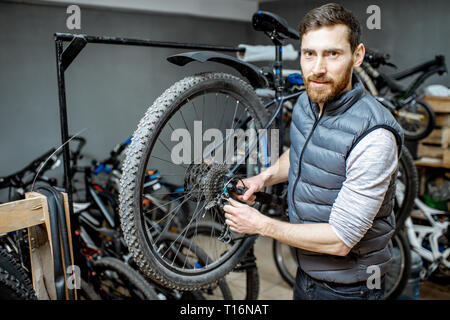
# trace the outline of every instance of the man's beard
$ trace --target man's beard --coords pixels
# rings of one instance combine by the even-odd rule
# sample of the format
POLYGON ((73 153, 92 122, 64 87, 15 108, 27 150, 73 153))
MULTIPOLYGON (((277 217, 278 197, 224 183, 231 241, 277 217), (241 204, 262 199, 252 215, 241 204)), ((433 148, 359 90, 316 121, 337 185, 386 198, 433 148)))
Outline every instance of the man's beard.
POLYGON ((340 96, 343 91, 347 86, 350 81, 352 74, 352 64, 349 64, 343 76, 336 83, 333 79, 322 76, 317 77, 315 76, 311 76, 306 78, 305 85, 308 97, 316 103, 321 104, 331 101, 340 96), (320 88, 315 87, 311 86, 311 81, 323 82, 327 82, 329 84, 327 86, 320 88))

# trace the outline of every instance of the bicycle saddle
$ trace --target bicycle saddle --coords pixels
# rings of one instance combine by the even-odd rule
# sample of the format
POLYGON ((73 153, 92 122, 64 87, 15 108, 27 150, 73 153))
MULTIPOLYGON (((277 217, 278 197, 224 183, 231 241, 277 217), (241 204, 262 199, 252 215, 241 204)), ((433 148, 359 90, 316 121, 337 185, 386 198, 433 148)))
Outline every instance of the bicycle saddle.
POLYGON ((263 11, 258 11, 253 15, 252 20, 253 28, 257 31, 262 31, 270 33, 275 32, 280 35, 289 38, 298 40, 299 36, 297 32, 292 28, 288 24, 286 20, 272 13, 263 11))

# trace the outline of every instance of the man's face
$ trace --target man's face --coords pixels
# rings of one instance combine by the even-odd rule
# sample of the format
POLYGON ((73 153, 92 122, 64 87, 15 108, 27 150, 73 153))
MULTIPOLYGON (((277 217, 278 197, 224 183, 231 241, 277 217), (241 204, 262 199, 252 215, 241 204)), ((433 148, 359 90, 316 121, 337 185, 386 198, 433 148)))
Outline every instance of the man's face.
MULTIPOLYGON (((301 51, 301 58, 300 60, 303 78, 308 96, 314 101, 319 104, 334 100, 343 92, 351 89, 351 79, 352 69, 361 63, 355 63, 355 56, 352 52, 348 36, 348 27, 339 23, 338 25, 322 27, 308 31, 302 36, 301 51)), ((359 49, 365 50, 361 43, 359 49)))

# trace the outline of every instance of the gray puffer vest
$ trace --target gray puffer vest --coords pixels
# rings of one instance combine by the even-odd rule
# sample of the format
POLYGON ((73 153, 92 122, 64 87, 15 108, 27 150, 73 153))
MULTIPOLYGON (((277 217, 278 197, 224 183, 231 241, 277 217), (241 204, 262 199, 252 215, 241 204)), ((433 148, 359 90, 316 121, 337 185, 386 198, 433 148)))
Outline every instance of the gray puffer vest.
MULTIPOLYGON (((352 90, 345 92, 337 99, 324 105, 324 110, 320 118, 318 105, 310 101, 305 91, 294 106, 290 131, 291 142, 288 197, 289 209, 289 218, 291 223, 328 223, 332 206, 346 178, 346 160, 351 151, 362 138, 375 129, 382 128, 390 130, 396 138, 399 156, 403 141, 403 131, 390 112, 364 91, 364 87, 357 76, 353 73, 352 82, 352 90)), ((390 239, 395 229, 395 220, 393 211, 395 187, 395 174, 394 174, 382 205, 373 222, 372 226, 358 244, 353 247, 347 256, 342 257, 297 249, 298 262, 303 271, 316 279, 339 283, 352 283, 366 281, 372 273, 368 272, 368 266, 378 265, 382 274, 386 273, 391 259, 392 246, 390 239)))

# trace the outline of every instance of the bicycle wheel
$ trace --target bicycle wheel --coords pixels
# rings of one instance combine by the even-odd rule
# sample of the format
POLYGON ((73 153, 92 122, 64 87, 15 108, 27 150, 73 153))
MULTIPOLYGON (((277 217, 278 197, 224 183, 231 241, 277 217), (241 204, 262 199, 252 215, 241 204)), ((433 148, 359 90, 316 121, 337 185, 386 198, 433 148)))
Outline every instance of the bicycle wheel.
MULTIPOLYGON (((180 238, 176 233, 166 232, 160 236, 160 238, 157 244, 159 248, 168 252, 167 257, 172 260, 175 265, 184 267, 188 269, 203 268, 212 258, 195 242, 187 236, 180 238)), ((225 279, 223 277, 217 281, 217 283, 206 288, 193 291, 187 291, 193 295, 183 295, 185 299, 205 300, 208 299, 216 300, 221 299, 228 300, 232 299, 231 291, 225 279)))
MULTIPOLYGON (((206 210, 205 206, 218 195, 224 192, 225 176, 238 158, 243 156, 239 148, 248 146, 248 141, 227 148, 227 161, 223 162, 223 149, 212 147, 226 140, 225 146, 234 141, 227 129, 234 133, 249 129, 260 130, 268 121, 268 115, 252 87, 246 82, 229 74, 219 73, 206 73, 185 78, 166 90, 152 105, 141 120, 126 153, 121 181, 120 200, 120 214, 123 233, 132 256, 145 275, 167 287, 183 290, 194 290, 210 286, 230 272, 252 245, 256 237, 234 237, 228 250, 202 267, 189 269, 175 264, 165 256, 169 250, 170 246, 164 252, 158 249, 157 245, 160 235, 165 233, 170 223, 161 224, 157 221, 148 221, 149 212, 143 210, 143 200, 147 199, 143 191, 143 184, 147 170, 154 167, 171 174, 164 174, 169 182, 175 185, 184 185, 184 193, 177 200, 190 205, 191 213, 188 224, 177 235, 183 239, 188 228, 201 220, 208 219, 224 224, 224 217, 214 208, 206 210), (188 143, 188 148, 174 155, 174 151, 182 149, 178 142, 182 136, 188 143), (216 134, 214 142, 209 144, 202 139, 210 134, 208 142, 213 140, 212 133, 216 134), (189 157, 191 149, 191 136, 194 144, 194 157, 189 157), (173 135, 179 137, 176 144, 172 139, 173 135), (198 129, 206 134, 199 136, 198 129), (202 150, 210 150, 209 154, 202 150)), ((257 174, 262 166, 260 152, 251 155, 243 165, 239 167, 239 173, 244 176, 257 174)), ((151 194, 161 200, 158 207, 167 206, 162 200, 166 191, 162 188, 151 194)), ((165 221, 170 221, 178 214, 177 207, 167 212, 165 221)), ((266 138, 264 146, 267 154, 270 145, 266 138)))
POLYGON ((403 230, 404 223, 414 206, 414 200, 418 193, 418 174, 412 155, 406 147, 402 147, 402 154, 399 160, 399 169, 397 174, 396 183, 395 198, 394 211, 396 219, 396 232, 403 230))
POLYGON ((10 253, 7 250, 3 245, 0 245, 0 264, 1 268, 16 278, 31 295, 35 295, 34 290, 31 280, 29 276, 25 270, 21 265, 17 259, 10 253))
POLYGON ((18 279, 11 273, 4 269, 0 265, 0 300, 35 300, 37 299, 34 293, 34 291, 32 292, 18 279))
POLYGON ((428 136, 435 127, 435 114, 433 109, 425 102, 421 100, 413 100, 412 103, 407 104, 398 110, 394 112, 394 116, 398 122, 404 130, 405 139, 415 141, 422 139, 428 136))
POLYGON ((394 235, 392 239, 393 249, 393 260, 391 264, 390 268, 386 275, 385 280, 385 300, 393 300, 397 298, 401 293, 405 287, 410 276, 411 266, 411 251, 409 243, 407 239, 402 232, 399 232, 394 235))
MULTIPOLYGON (((252 263, 246 264, 246 261, 240 261, 233 270, 222 279, 230 288, 228 293, 221 287, 219 281, 219 288, 212 291, 208 288, 206 298, 211 297, 218 299, 223 298, 226 300, 257 300, 259 292, 259 276, 256 264, 252 263)), ((195 243, 202 244, 209 243, 203 246, 209 256, 219 256, 225 249, 228 245, 218 240, 215 235, 220 234, 223 226, 213 221, 203 221, 195 225, 190 227, 186 233, 186 237, 195 243)))
POLYGON ((280 274, 283 279, 289 286, 293 287, 295 283, 296 272, 298 265, 296 258, 295 248, 273 239, 273 245, 272 247, 275 264, 280 274))
POLYGON ((78 291, 78 300, 101 300, 100 297, 95 291, 85 280, 81 279, 80 278, 81 283, 81 287, 78 291))
POLYGON ((91 276, 90 280, 97 294, 101 296, 103 300, 129 300, 133 299, 140 300, 159 300, 158 296, 152 287, 148 283, 145 278, 122 261, 115 258, 105 257, 94 262, 92 266, 93 270, 90 275, 91 276))

